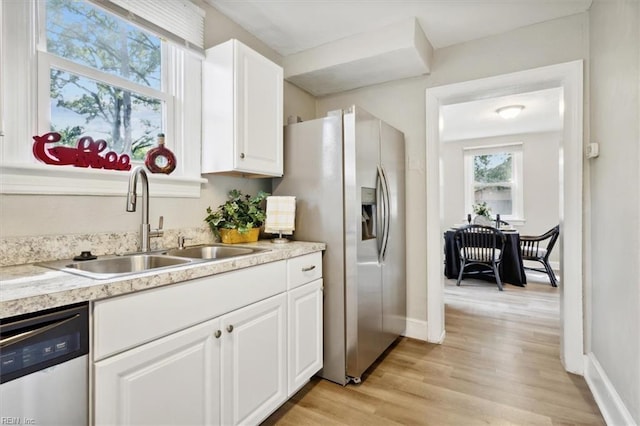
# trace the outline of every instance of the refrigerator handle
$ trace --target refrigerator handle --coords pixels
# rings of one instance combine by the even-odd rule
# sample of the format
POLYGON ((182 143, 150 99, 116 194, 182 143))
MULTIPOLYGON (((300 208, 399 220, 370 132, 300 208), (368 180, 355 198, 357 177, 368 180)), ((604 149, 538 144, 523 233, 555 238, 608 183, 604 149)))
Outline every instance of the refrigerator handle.
POLYGON ((386 217, 385 221, 386 225, 386 231, 384 244, 383 259, 385 259, 388 246, 391 227, 391 191, 389 186, 389 182, 387 177, 387 173, 382 165, 382 169, 384 181, 384 186, 386 193, 386 198, 387 202, 385 210, 386 217))
POLYGON ((379 253, 379 262, 381 262, 385 259, 390 229, 390 193, 388 183, 384 169, 380 164, 378 170, 381 179, 382 197, 384 206, 383 211, 383 227, 382 244, 379 253))
POLYGON ((376 212, 376 226, 377 230, 376 234, 378 257, 378 261, 382 262, 382 253, 385 230, 385 223, 386 211, 385 213, 386 204, 384 201, 383 177, 381 168, 378 164, 377 168, 376 191, 376 203, 377 207, 376 212))

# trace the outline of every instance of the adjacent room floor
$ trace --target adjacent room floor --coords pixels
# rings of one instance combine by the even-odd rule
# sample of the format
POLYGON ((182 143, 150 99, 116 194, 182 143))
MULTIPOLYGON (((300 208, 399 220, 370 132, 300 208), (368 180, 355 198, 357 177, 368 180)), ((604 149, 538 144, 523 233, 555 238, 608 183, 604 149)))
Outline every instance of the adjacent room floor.
POLYGON ((264 425, 425 425, 524 424, 547 425, 557 424, 604 425, 604 421, 583 378, 564 371, 559 359, 559 290, 551 287, 544 275, 528 274, 528 285, 524 288, 506 285, 504 292, 498 292, 496 284, 468 279, 458 288, 453 280, 447 280, 445 286, 447 336, 443 345, 437 345, 403 337, 371 368, 361 384, 343 387, 316 377, 288 402, 265 421, 264 425))

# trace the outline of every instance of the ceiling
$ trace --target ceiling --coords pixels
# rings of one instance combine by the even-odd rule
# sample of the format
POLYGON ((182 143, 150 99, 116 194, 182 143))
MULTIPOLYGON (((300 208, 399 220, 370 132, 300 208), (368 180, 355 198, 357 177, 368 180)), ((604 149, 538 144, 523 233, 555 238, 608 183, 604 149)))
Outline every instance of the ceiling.
POLYGON ((543 90, 481 100, 447 105, 441 107, 441 138, 443 142, 476 138, 499 136, 513 134, 560 131, 563 127, 562 117, 560 113, 560 101, 562 94, 562 88, 552 88, 543 90), (517 117, 510 119, 504 119, 496 113, 496 109, 509 105, 521 105, 525 107, 517 117))
MULTIPOLYGON (((204 0, 283 56, 285 79, 317 96, 321 96, 365 86, 430 73, 429 57, 433 50, 497 34, 541 22, 583 12, 589 9, 592 0, 204 0), (418 36, 410 41, 400 36, 385 51, 368 54, 367 49, 376 50, 387 40, 393 38, 393 32, 409 26, 413 23, 419 31, 404 31, 418 36), (334 52, 339 59, 331 58, 328 52, 334 52), (416 62, 416 57, 425 60, 416 62)), ((558 113, 560 92, 545 90, 512 96, 450 105, 443 108, 443 141, 507 134, 561 130, 562 124, 558 113), (494 110, 507 104, 522 104, 527 107, 518 118, 507 121, 498 116, 494 110)))
POLYGON ((417 19, 431 45, 436 49, 497 34, 533 24, 586 11, 590 6, 592 0, 241 0, 204 0, 285 57, 290 55, 353 35, 370 32, 413 17, 417 19))

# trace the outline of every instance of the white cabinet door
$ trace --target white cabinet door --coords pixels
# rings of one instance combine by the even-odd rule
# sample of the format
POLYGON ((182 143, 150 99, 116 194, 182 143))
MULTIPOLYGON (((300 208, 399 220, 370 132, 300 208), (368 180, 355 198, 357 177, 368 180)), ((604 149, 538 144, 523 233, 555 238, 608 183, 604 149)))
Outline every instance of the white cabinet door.
POLYGON ((221 387, 222 425, 248 424, 257 424, 269 415, 287 399, 286 365, 286 294, 281 294, 225 315, 220 318, 223 332, 221 374, 221 387))
POLYGON ((95 407, 94 417, 96 425, 220 425, 220 339, 215 337, 219 328, 219 319, 214 319, 95 363, 94 401, 95 407))
POLYGON ((275 176, 282 176, 283 170, 283 79, 282 68, 278 66, 244 45, 237 43, 236 60, 237 101, 236 107, 238 135, 236 140, 237 146, 236 166, 238 170, 243 170, 275 176))
POLYGON ((236 40, 233 39, 207 50, 203 68, 202 172, 207 173, 220 173, 262 176, 283 176, 283 68, 236 40))
POLYGON ((322 278, 310 283, 288 291, 288 397, 292 396, 298 390, 316 373, 323 367, 323 315, 322 278))

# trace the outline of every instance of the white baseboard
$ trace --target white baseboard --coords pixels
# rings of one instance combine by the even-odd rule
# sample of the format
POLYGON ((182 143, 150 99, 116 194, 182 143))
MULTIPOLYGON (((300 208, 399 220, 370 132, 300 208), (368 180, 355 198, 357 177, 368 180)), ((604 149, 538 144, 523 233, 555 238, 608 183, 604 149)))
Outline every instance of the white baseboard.
POLYGON ((419 320, 411 318, 406 318, 406 327, 405 331, 404 336, 424 341, 427 341, 427 322, 423 320, 419 320))
POLYGON ((585 372, 584 377, 605 420, 607 425, 614 426, 622 425, 631 426, 638 426, 612 384, 593 353, 590 353, 585 356, 585 372))

